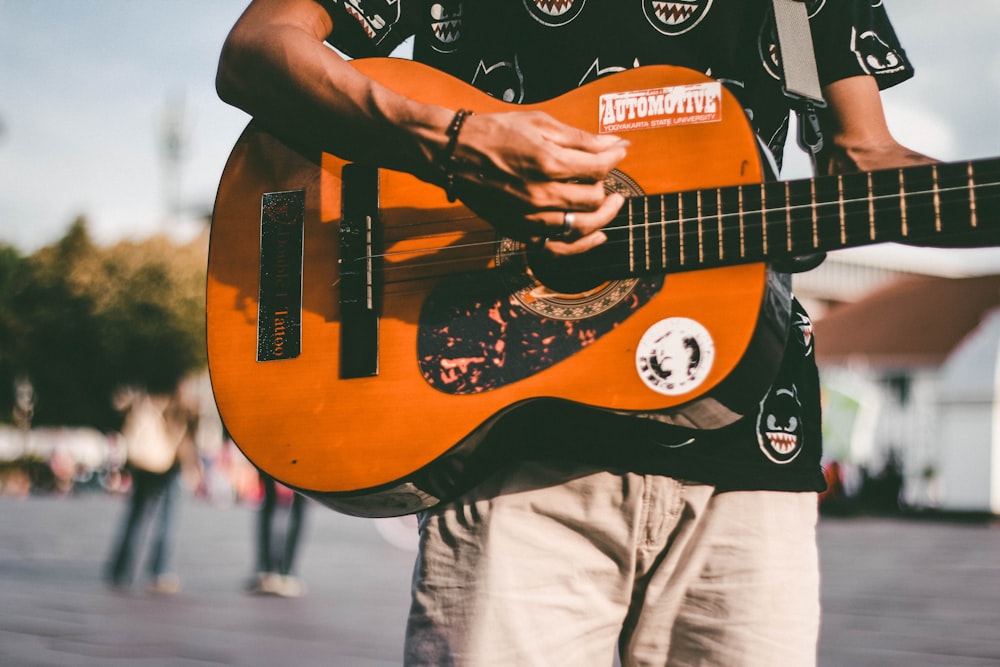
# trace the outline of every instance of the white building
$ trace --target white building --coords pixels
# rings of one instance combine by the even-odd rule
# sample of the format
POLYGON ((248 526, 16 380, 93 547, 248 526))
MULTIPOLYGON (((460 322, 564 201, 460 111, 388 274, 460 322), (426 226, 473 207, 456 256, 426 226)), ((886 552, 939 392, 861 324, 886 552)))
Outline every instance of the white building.
POLYGON ((826 283, 820 274, 796 277, 796 290, 821 306, 844 300, 850 303, 828 306, 815 321, 817 358, 823 373, 827 456, 877 472, 892 454, 902 463, 905 482, 903 500, 911 506, 949 510, 1000 513, 1000 275, 949 278, 862 267, 855 270, 852 284, 850 268, 830 259, 823 268, 832 278, 826 283))

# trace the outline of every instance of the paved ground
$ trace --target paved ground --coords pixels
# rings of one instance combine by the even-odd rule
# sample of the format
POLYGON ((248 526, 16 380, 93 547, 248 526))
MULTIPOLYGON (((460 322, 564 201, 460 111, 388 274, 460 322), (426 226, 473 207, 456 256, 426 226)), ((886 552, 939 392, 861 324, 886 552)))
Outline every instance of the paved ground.
MULTIPOLYGON (((101 583, 99 572, 123 505, 121 499, 96 496, 70 498, 0 499, 0 666, 195 665, 368 667, 398 665, 407 603, 412 551, 389 543, 374 522, 340 515, 312 505, 301 569, 310 591, 301 599, 249 597, 240 589, 251 568, 252 510, 241 506, 222 508, 188 500, 182 509, 177 564, 185 586, 177 596, 151 596, 140 588, 126 594, 109 591, 101 583)), ((958 667, 1000 664, 1000 524, 905 520, 824 518, 821 524, 825 611, 820 664, 824 667, 958 667)))

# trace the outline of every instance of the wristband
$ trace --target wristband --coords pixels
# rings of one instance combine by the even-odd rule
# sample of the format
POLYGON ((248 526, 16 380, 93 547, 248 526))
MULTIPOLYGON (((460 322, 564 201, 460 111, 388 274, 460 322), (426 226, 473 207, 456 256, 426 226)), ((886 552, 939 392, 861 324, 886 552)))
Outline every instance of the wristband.
POLYGON ((448 137, 448 142, 438 158, 439 165, 443 172, 445 181, 445 190, 449 202, 456 201, 453 191, 455 183, 455 175, 453 171, 456 162, 454 156, 459 134, 466 119, 475 113, 473 111, 459 108, 445 132, 448 137))

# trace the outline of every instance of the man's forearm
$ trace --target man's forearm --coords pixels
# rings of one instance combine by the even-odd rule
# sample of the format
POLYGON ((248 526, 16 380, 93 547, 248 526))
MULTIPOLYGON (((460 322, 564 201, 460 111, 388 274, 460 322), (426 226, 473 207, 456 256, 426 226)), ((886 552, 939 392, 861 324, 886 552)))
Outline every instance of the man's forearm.
POLYGON ((287 2, 261 1, 251 4, 227 38, 220 59, 216 82, 221 99, 248 112, 275 132, 297 142, 303 142, 351 160, 360 160, 431 177, 434 155, 446 141, 445 130, 454 111, 440 106, 419 104, 394 93, 361 74, 322 42, 331 25, 325 11, 310 0, 287 2))

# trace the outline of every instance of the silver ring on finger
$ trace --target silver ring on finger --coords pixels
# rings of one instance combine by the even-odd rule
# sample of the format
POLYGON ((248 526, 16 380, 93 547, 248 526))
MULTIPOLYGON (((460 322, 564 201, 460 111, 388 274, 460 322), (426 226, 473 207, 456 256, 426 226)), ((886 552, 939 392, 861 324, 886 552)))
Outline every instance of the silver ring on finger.
POLYGON ((560 231, 556 238, 560 240, 567 240, 573 232, 573 228, 575 221, 575 213, 567 211, 564 215, 562 226, 560 231))

